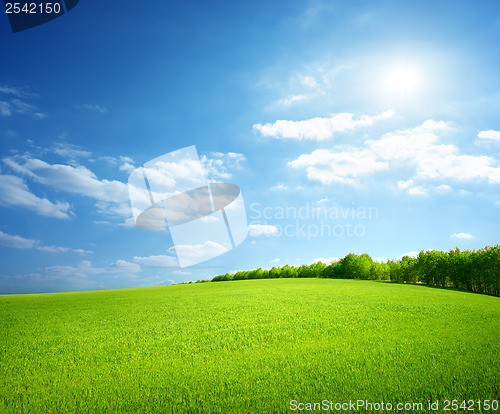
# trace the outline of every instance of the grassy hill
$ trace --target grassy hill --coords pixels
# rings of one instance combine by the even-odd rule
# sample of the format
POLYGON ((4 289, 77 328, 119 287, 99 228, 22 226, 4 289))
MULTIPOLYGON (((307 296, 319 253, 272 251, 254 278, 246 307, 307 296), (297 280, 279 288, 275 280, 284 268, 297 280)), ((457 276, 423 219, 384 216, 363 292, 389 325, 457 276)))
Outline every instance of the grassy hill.
POLYGON ((360 400, 376 403, 421 403, 427 408, 428 400, 439 401, 441 410, 446 400, 474 400, 477 413, 479 401, 500 399, 500 298, 431 287, 356 280, 310 279, 270 279, 180 285, 151 288, 55 294, 0 296, 0 412, 115 412, 258 413, 299 412, 298 403, 329 401, 336 403, 360 400))

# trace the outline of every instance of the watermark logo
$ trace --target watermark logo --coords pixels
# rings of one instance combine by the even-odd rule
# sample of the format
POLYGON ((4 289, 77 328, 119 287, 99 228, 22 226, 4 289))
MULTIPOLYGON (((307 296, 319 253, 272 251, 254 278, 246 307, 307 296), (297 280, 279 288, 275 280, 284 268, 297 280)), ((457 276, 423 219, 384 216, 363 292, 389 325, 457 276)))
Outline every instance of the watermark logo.
POLYGON ((10 22, 11 28, 13 33, 32 28, 39 25, 43 24, 63 15, 71 10, 78 4, 79 0, 45 0, 15 1, 4 0, 6 12, 10 22))
POLYGON ((253 203, 249 205, 250 235, 266 235, 278 237, 297 238, 310 240, 316 238, 329 238, 336 237, 361 238, 366 235, 366 222, 379 219, 378 207, 372 206, 357 206, 353 203, 347 206, 329 206, 325 204, 326 199, 314 203, 308 202, 300 206, 263 206, 259 203, 253 203))
POLYGON ((160 231, 170 230, 180 268, 191 266, 218 256, 237 246, 245 240, 248 231, 245 208, 240 188, 234 184, 224 183, 208 183, 195 147, 191 146, 161 156, 146 163, 132 172, 129 177, 128 186, 131 205, 136 225, 142 229, 160 231))

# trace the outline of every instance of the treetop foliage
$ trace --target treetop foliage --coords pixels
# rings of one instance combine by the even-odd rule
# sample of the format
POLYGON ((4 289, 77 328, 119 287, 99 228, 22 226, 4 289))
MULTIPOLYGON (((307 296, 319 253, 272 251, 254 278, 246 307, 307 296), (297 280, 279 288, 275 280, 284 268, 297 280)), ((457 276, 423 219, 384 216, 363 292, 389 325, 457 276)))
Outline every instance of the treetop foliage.
POLYGON ((324 278, 353 279, 382 280, 403 283, 417 283, 435 286, 462 289, 473 292, 484 293, 499 296, 500 290, 500 245, 471 251, 455 249, 448 252, 438 251, 421 251, 417 257, 404 256, 400 259, 389 260, 385 262, 376 262, 367 254, 358 255, 350 253, 340 260, 327 264, 320 262, 296 267, 288 265, 266 269, 261 268, 216 276, 211 281, 220 281, 277 278, 305 278, 309 277, 324 278))

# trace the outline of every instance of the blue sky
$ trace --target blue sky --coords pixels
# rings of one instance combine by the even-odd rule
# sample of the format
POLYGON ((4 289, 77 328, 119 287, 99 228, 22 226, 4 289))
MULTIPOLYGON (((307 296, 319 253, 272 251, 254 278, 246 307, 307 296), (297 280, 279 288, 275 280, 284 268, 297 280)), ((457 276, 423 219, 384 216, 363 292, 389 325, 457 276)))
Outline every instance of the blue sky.
POLYGON ((475 249, 499 243, 500 204, 500 6, 497 1, 468 2, 464 1, 418 2, 382 1, 149 2, 143 5, 127 0, 103 4, 82 0, 71 12, 46 24, 13 35, 6 15, 0 21, 0 151, 0 293, 26 293, 150 286, 202 279, 237 270, 309 263, 364 252, 379 260, 428 249, 475 249), (172 239, 168 231, 146 231, 134 225, 126 184, 131 170, 159 156, 195 144, 209 180, 238 184, 245 202, 249 234, 242 244, 218 257, 190 267, 172 267, 172 239))

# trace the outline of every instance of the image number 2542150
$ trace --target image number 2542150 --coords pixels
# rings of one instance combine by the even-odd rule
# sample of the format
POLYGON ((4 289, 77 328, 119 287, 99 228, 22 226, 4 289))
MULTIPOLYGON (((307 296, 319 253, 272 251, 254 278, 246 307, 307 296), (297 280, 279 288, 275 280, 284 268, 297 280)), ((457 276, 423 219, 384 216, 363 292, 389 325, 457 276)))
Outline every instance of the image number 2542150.
POLYGON ((4 0, 5 8, 5 12, 8 16, 12 31, 14 33, 35 27, 50 21, 65 14, 75 7, 79 0, 53 0, 45 1, 41 0, 33 1, 8 1, 4 0))

